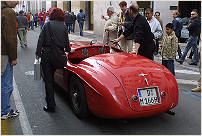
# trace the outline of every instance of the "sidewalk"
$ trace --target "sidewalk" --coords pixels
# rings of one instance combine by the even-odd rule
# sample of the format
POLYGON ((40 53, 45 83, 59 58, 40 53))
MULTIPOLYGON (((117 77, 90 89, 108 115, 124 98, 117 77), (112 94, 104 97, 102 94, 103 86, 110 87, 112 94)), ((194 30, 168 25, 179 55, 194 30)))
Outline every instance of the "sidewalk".
POLYGON ((69 37, 70 41, 89 41, 90 42, 92 40, 97 40, 97 42, 102 43, 102 39, 103 39, 102 35, 94 34, 93 35, 93 31, 85 31, 83 32, 84 36, 80 36, 80 33, 79 32, 71 33, 70 32, 69 37))

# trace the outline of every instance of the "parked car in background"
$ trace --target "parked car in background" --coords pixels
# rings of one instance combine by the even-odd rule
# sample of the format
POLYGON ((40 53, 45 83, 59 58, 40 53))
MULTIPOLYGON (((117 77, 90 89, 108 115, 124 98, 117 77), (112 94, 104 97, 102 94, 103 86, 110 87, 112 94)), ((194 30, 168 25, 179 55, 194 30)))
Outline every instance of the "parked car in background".
POLYGON ((187 28, 189 22, 189 18, 187 17, 183 18, 182 19, 183 23, 183 27, 181 31, 181 35, 180 42, 184 43, 185 42, 186 42, 189 37, 189 32, 187 28))

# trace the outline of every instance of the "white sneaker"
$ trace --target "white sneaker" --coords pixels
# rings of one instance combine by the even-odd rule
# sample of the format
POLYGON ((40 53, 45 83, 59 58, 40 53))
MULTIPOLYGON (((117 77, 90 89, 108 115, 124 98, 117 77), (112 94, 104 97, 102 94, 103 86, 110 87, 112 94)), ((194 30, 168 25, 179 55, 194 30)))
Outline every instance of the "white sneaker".
POLYGON ((2 120, 5 120, 11 117, 15 117, 19 115, 19 111, 18 110, 14 111, 12 108, 10 112, 6 114, 2 114, 1 117, 2 120))

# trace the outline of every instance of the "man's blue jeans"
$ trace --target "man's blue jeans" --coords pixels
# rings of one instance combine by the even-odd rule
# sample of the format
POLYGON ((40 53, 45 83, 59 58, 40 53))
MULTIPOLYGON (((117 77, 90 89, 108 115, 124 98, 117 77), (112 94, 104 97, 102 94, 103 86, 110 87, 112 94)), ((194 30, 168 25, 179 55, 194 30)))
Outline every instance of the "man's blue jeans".
POLYGON ((174 60, 170 59, 170 60, 165 59, 167 60, 163 59, 162 60, 162 65, 163 65, 170 70, 171 73, 175 76, 174 64, 174 60))
POLYGON ((81 36, 83 36, 83 26, 84 22, 82 21, 79 22, 80 35, 81 36))
POLYGON ((10 62, 9 60, 5 71, 1 78, 1 115, 4 114, 5 114, 9 113, 11 109, 10 102, 10 97, 12 93, 13 89, 13 65, 12 67, 10 62))
POLYGON ((194 58, 193 56, 192 62, 196 63, 195 62, 197 63, 198 61, 198 50, 197 43, 198 37, 196 36, 190 36, 189 38, 186 46, 183 55, 182 53, 182 57, 178 60, 184 62, 186 56, 191 47, 192 47, 194 54, 194 58))
POLYGON ((75 21, 72 25, 72 31, 74 34, 75 30, 75 21))
POLYGON ((41 31, 43 28, 44 23, 45 22, 41 21, 40 28, 41 31))

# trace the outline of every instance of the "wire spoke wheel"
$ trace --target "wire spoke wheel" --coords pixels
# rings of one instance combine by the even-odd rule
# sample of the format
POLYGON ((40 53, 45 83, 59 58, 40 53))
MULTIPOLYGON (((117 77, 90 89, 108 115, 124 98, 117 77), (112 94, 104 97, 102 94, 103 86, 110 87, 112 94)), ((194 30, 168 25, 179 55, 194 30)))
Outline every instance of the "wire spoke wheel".
POLYGON ((85 93, 85 89, 82 82, 78 77, 74 75, 74 76, 71 77, 69 85, 70 85, 69 90, 70 88, 69 98, 70 96, 70 101, 73 111, 76 115, 76 116, 80 118, 87 117, 89 114, 87 102, 85 93))

